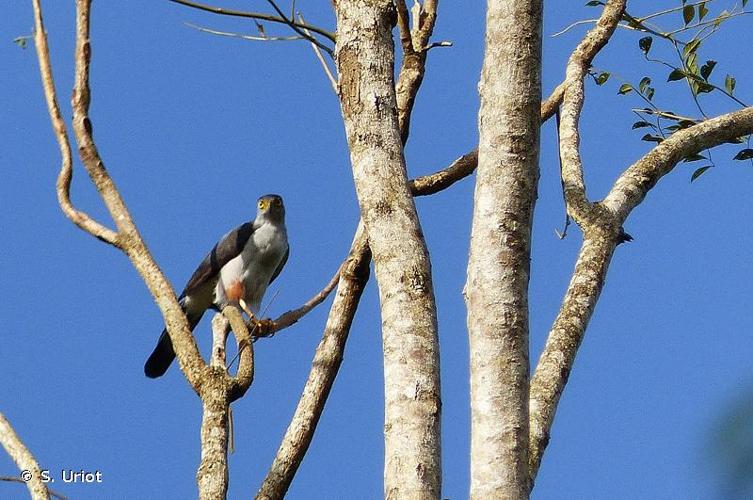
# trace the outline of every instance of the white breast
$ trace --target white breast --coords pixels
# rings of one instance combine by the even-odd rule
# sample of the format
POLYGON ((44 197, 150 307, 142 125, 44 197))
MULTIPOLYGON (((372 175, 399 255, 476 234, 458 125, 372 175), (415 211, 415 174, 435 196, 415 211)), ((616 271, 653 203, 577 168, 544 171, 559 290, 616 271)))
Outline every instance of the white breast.
POLYGON ((275 271, 282 260, 287 250, 287 238, 285 227, 264 223, 255 230, 240 255, 229 261, 221 270, 215 293, 217 304, 223 307, 226 303, 224 289, 239 280, 243 282, 245 289, 244 299, 253 312, 258 312, 264 294, 275 271))

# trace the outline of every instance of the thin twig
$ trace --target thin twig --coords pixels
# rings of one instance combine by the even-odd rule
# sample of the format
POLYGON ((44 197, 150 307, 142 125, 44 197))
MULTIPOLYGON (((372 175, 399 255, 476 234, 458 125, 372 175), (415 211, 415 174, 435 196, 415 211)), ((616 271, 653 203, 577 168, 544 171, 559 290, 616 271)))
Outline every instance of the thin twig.
MULTIPOLYGON (((333 90, 337 95, 338 89, 338 83, 326 61, 323 56, 319 47, 315 44, 311 42, 312 49, 313 49, 331 84, 333 90)), ((299 11, 298 16, 300 24, 306 24, 302 14, 299 11)), ((307 35, 310 35, 310 31, 306 28, 302 28, 307 35)))
POLYGON ((285 24, 287 24, 294 31, 314 44, 321 49, 328 53, 328 55, 334 59, 334 51, 330 48, 320 42, 311 35, 307 35, 295 21, 295 20, 288 18, 279 7, 274 0, 266 0, 278 14, 285 24))
POLYGON ((745 15, 753 14, 753 12, 749 11, 743 11, 736 13, 729 13, 719 19, 713 19, 706 21, 699 22, 695 24, 685 26, 665 33, 666 35, 671 37, 676 34, 697 28, 716 24, 718 22, 723 22, 729 19, 745 15))
POLYGON ((240 33, 220 31, 196 25, 191 23, 185 22, 184 24, 189 27, 197 30, 203 32, 216 35, 237 38, 253 41, 261 41, 265 42, 270 41, 291 41, 304 40, 304 37, 298 36, 290 36, 286 37, 280 36, 271 37, 267 36, 259 36, 245 35, 240 33))
MULTIPOLYGON (((249 18, 290 25, 291 23, 282 18, 268 14, 253 12, 235 10, 216 7, 187 0, 168 0, 168 1, 189 7, 220 15, 225 15, 235 17, 249 18)), ((313 25, 301 25, 297 23, 293 23, 296 27, 305 28, 326 38, 334 43, 336 40, 335 34, 313 25)))
MULTIPOLYGON (((27 482, 19 477, 9 476, 0 476, 0 481, 20 483, 25 485, 27 482)), ((55 490, 48 487, 49 494, 53 497, 57 498, 59 500, 68 500, 68 498, 55 490)))

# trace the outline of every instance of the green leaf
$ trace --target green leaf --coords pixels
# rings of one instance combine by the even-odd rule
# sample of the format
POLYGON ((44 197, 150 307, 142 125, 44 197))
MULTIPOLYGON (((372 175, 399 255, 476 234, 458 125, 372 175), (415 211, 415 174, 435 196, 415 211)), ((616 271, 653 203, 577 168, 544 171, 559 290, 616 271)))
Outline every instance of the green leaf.
POLYGON ((596 76, 595 81, 597 85, 602 85, 607 82, 610 76, 610 72, 601 72, 596 76))
POLYGON ((684 120, 679 120, 678 124, 680 125, 680 128, 688 128, 696 124, 697 122, 690 120, 682 119, 684 120))
POLYGON ((705 173, 708 169, 712 168, 711 164, 706 166, 702 167, 701 167, 695 170, 692 175, 691 178, 691 182, 695 181, 696 179, 705 173))
POLYGON ((651 79, 648 77, 644 77, 640 80, 639 85, 639 90, 642 94, 651 82, 651 79))
POLYGON ((28 40, 31 37, 25 36, 20 36, 13 39, 14 43, 22 49, 26 49, 28 40))
POLYGON ((644 128, 645 127, 650 127, 654 128, 654 125, 646 121, 638 121, 634 123, 633 122, 632 129, 644 128))
POLYGON ((742 7, 744 8, 746 5, 748 1, 749 0, 742 0, 742 7))
POLYGON ((683 16, 684 24, 687 25, 691 22, 695 14, 695 10, 693 6, 691 5, 687 5, 683 8, 682 12, 683 16))
POLYGON ((700 4, 698 9, 699 21, 703 20, 703 19, 707 14, 709 11, 707 7, 705 1, 704 3, 700 4))
POLYGON ((649 134, 645 134, 641 139, 641 140, 649 142, 653 142, 660 143, 664 140, 663 138, 655 135, 649 134))
POLYGON ((705 82, 697 82, 695 83, 696 91, 698 94, 703 93, 708 93, 712 92, 715 88, 714 86, 709 84, 705 82))
POLYGON ((650 101, 651 101, 654 95, 655 91, 656 90, 652 87, 648 87, 645 94, 646 94, 646 98, 650 101))
POLYGON ((716 61, 712 60, 707 60, 705 64, 700 68, 700 73, 704 80, 708 80, 709 77, 714 68, 717 63, 716 61))
POLYGON ((686 60, 686 64, 687 68, 691 74, 698 74, 699 72, 697 64, 697 53, 694 52, 690 54, 689 55, 686 60))
POLYGON ((678 68, 675 68, 669 75, 667 81, 675 81, 680 80, 686 77, 686 75, 684 71, 678 68))
POLYGON ((706 157, 702 155, 698 154, 695 154, 688 156, 683 159, 683 162, 692 162, 701 160, 706 159, 706 157))
POLYGON ((644 53, 645 56, 647 56, 650 50, 652 45, 653 39, 651 36, 647 36, 642 38, 639 40, 639 46, 640 50, 644 53))
POLYGON ((753 149, 746 148, 738 152, 733 158, 735 160, 747 160, 753 158, 753 149))
POLYGON ((726 91, 730 94, 732 94, 735 88, 736 83, 736 79, 732 76, 728 74, 727 74, 725 78, 725 87, 726 91))
POLYGON ((591 0, 584 5, 589 6, 593 6, 604 5, 604 3, 600 1, 596 0, 591 0))
POLYGON ((683 49, 683 53, 686 59, 688 55, 693 53, 697 50, 701 43, 701 40, 696 38, 687 43, 683 49))
POLYGON ((618 94, 626 94, 634 90, 633 86, 631 84, 625 83, 620 86, 618 90, 618 94))

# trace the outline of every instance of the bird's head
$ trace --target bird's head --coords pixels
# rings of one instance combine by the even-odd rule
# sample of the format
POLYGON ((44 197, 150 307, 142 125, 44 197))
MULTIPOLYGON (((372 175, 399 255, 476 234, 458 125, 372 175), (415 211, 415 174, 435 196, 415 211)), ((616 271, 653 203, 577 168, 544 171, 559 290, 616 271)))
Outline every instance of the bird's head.
POLYGON ((284 221, 285 211, 283 201, 281 196, 274 194, 269 194, 260 197, 257 202, 257 220, 265 219, 274 222, 280 222, 284 221))

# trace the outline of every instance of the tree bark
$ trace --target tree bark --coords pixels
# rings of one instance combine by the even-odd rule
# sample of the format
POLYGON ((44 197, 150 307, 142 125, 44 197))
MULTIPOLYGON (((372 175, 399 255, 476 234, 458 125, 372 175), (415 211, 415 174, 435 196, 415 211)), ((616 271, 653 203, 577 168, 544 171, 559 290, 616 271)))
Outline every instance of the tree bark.
POLYGON ((471 433, 471 498, 528 498, 528 291, 532 219, 537 187, 541 93, 540 82, 542 5, 540 0, 512 1, 489 0, 487 14, 486 48, 480 83, 479 141, 478 160, 466 293, 470 350, 472 428, 471 433))
POLYGON ((397 16, 390 0, 339 0, 336 4, 338 31, 336 54, 340 85, 340 97, 357 194, 373 257, 380 295, 384 359, 385 397, 385 498, 438 498, 441 491, 440 408, 439 355, 436 312, 429 257, 408 183, 398 122, 394 82, 394 50, 391 31, 397 16))
POLYGON ((49 500, 50 494, 46 485, 42 478, 42 473, 39 465, 35 458, 16 433, 9 422, 1 412, 0 415, 0 442, 12 459, 22 472, 20 477, 25 483, 33 500, 49 500))

